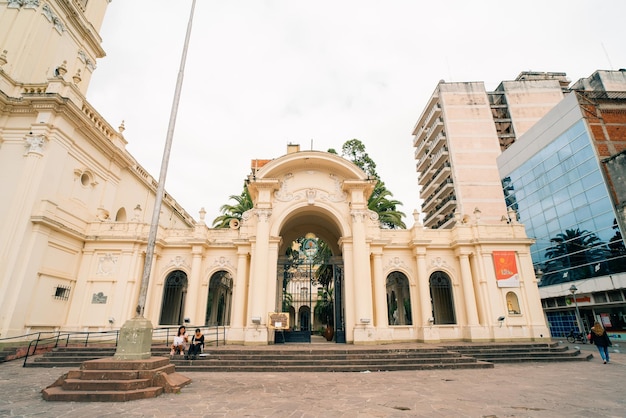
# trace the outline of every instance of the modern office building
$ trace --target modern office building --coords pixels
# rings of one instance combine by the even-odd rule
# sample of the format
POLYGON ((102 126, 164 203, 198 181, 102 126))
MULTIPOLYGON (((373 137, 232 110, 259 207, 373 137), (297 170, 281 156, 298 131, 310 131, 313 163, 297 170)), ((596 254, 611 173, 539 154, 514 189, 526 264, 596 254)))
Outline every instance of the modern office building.
POLYGON ((528 235, 536 240, 530 251, 538 277, 543 305, 553 336, 561 336, 578 326, 587 330, 595 320, 600 320, 616 338, 626 338, 626 253, 624 245, 625 205, 624 182, 626 171, 624 156, 626 148, 626 71, 597 71, 592 75, 573 84, 570 93, 497 158, 507 205, 516 215, 516 220, 524 224, 528 235))
MULTIPOLYGON (((311 329, 316 325, 310 316, 319 297, 306 266, 294 272, 284 258, 296 242, 305 243, 305 257, 323 240, 332 254, 328 263, 333 294, 334 341, 338 343, 371 344, 407 341, 478 341, 541 340, 549 337, 529 250, 531 242, 520 223, 483 223, 478 210, 446 229, 424 228, 418 219, 411 229, 394 230, 381 228, 377 214, 368 209, 367 200, 375 185, 354 163, 328 152, 302 151, 292 144, 285 155, 258 163, 246 180, 253 207, 227 228, 208 228, 203 209, 196 221, 167 193, 162 207, 143 315, 156 327, 180 325, 187 318, 189 327, 221 325, 228 344, 267 345, 275 342, 276 330, 311 329)), ((0 3, 0 190, 5 202, 0 211, 0 338, 49 331, 100 331, 116 329, 135 315, 143 283, 142 274, 158 184, 126 149, 123 127, 115 128, 100 116, 86 98, 89 81, 97 71, 97 61, 105 56, 98 31, 110 0, 68 1, 9 0, 0 3)), ((484 212, 495 201, 495 193, 486 200, 472 196, 484 212)), ((489 185, 499 191, 497 169, 489 167, 489 185)), ((497 218, 507 212, 500 198, 497 218)), ((475 184, 469 184, 468 193, 479 193, 475 184)), ((490 162, 495 165, 495 152, 488 151, 490 162)), ((207 181, 219 181, 218 173, 207 181)))
POLYGON ((509 146, 563 98, 568 82, 564 73, 523 72, 514 81, 504 81, 492 92, 487 92, 483 82, 439 82, 413 129, 416 165, 419 176, 420 193, 425 226, 429 228, 448 228, 456 224, 455 214, 461 214, 461 221, 471 213, 480 213, 481 221, 487 223, 498 223, 506 213, 496 161, 501 152, 509 146))
POLYGON ((599 71, 570 85, 564 73, 523 72, 514 81, 503 81, 493 92, 486 92, 482 82, 439 83, 416 124, 413 132, 425 227, 448 228, 464 220, 470 212, 480 213, 483 223, 519 222, 525 225, 528 235, 535 240, 531 253, 539 282, 543 305, 553 336, 561 336, 577 326, 587 328, 600 318, 616 337, 623 338, 626 290, 626 253, 624 249, 626 194, 626 70, 614 71, 599 71), (581 319, 575 319, 577 308, 581 319))

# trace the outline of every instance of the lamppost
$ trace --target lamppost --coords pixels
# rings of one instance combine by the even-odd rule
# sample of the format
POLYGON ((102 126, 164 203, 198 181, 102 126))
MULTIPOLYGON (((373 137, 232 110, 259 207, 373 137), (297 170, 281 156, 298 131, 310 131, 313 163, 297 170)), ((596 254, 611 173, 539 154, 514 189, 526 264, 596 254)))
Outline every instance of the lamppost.
POLYGON ((569 290, 572 295, 574 301, 575 307, 576 317, 578 332, 582 334, 581 323, 581 319, 579 310, 575 294, 578 290, 576 286, 572 284, 569 290))

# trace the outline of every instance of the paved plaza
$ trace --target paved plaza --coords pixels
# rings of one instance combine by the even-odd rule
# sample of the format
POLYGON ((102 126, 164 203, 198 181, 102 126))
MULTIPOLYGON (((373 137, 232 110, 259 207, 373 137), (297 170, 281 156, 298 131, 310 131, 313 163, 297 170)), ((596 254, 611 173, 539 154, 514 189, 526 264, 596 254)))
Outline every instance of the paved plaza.
POLYGON ((490 417, 626 417, 626 353, 612 353, 612 363, 604 365, 594 347, 581 346, 582 351, 595 353, 590 362, 496 364, 493 369, 347 373, 183 373, 193 381, 178 394, 164 394, 156 398, 135 401, 107 403, 48 402, 43 400, 40 391, 61 376, 69 368, 23 368, 20 360, 0 364, 0 417, 45 417, 186 417, 490 417))

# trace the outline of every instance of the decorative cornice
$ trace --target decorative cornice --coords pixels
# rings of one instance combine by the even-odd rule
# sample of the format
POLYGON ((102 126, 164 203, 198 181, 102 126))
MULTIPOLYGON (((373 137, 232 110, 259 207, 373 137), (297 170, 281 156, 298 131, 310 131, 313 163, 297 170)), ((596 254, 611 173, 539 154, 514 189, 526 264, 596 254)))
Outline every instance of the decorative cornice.
MULTIPOLYGON (((301 190, 295 193, 291 192, 289 184, 294 179, 294 174, 288 172, 280 182, 280 189, 275 192, 274 195, 275 199, 282 202, 296 201, 305 199, 309 205, 314 205, 316 201, 329 201, 335 203, 345 202, 347 198, 347 194, 341 189, 341 181, 334 173, 329 173, 329 177, 333 180, 334 190, 330 193, 314 188, 310 188, 305 190, 301 190)), ((317 172, 310 170, 305 172, 310 175, 317 172)))

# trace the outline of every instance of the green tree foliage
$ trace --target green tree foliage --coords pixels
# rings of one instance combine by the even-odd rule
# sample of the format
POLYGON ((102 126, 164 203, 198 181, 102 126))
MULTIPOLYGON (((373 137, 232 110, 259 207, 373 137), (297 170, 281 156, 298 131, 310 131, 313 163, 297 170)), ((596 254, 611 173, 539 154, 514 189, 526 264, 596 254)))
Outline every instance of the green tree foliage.
POLYGON ((586 230, 574 229, 568 229, 564 233, 560 233, 551 239, 552 246, 547 249, 545 255, 548 259, 545 266, 542 285, 546 285, 578 280, 599 275, 606 273, 606 262, 607 250, 604 244, 597 235, 586 230))
POLYGON ((403 203, 392 198, 393 194, 386 187, 376 171, 376 164, 367 153, 364 144, 357 139, 352 139, 344 143, 342 147, 342 156, 348 159, 360 168, 371 178, 378 181, 368 201, 368 208, 378 214, 380 225, 384 228, 390 229, 403 228, 407 228, 402 219, 406 214, 396 209, 403 203))
POLYGON ((224 204, 220 209, 222 214, 213 220, 213 227, 218 228, 228 228, 230 224, 231 220, 235 219, 241 222, 243 213, 253 208, 253 203, 247 187, 244 183, 243 190, 240 195, 232 195, 228 198, 231 200, 235 200, 236 203, 232 205, 228 204, 224 204))

